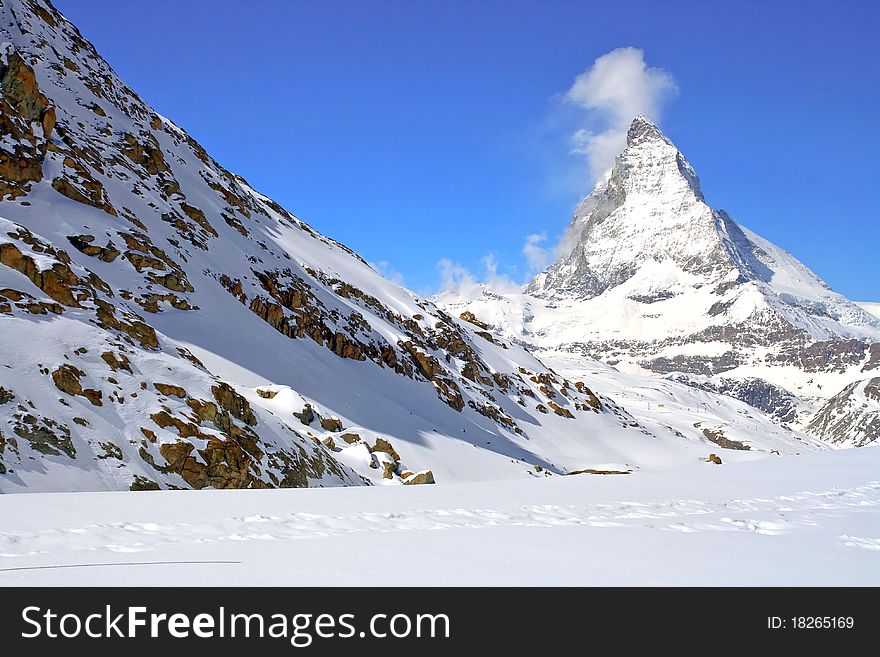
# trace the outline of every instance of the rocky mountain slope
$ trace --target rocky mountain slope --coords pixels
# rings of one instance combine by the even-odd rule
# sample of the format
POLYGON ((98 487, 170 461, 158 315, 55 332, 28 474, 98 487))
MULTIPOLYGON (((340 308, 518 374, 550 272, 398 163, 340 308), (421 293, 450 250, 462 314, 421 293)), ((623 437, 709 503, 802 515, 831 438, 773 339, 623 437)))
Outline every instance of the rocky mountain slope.
POLYGON ((836 293, 794 257, 741 226, 726 213, 708 206, 693 168, 671 141, 646 117, 637 117, 630 126, 626 147, 612 170, 578 206, 561 246, 562 257, 528 284, 522 294, 498 294, 484 288, 438 297, 438 301, 453 312, 472 311, 508 339, 519 341, 552 360, 554 354, 573 354, 611 364, 624 371, 665 376, 678 382, 740 399, 781 421, 810 425, 811 416, 831 395, 880 368, 880 319, 836 293))
MULTIPOLYGON (((0 265, 0 491, 279 487, 419 483, 543 476, 577 471, 628 471, 700 460, 717 445, 702 430, 654 432, 586 381, 555 373, 520 345, 489 332, 477 317, 452 315, 384 278, 347 247, 319 233, 217 163, 185 131, 158 114, 121 81, 80 32, 45 0, 3 0, 0 4, 0 265)), ((735 459, 814 448, 817 443, 769 423, 735 459)))
POLYGON ((810 421, 807 428, 809 432, 839 446, 856 447, 868 445, 878 440, 880 433, 880 376, 851 383, 828 401, 810 421))

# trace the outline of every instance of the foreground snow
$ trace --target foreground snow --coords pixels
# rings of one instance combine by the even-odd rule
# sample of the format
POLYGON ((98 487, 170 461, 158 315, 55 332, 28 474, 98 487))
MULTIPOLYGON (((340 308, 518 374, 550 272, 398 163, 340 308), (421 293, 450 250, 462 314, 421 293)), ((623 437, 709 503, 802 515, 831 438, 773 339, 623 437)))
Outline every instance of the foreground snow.
POLYGON ((880 449, 865 448, 721 465, 698 464, 675 472, 645 472, 627 476, 582 475, 523 481, 355 489, 44 494, 0 496, 0 585, 542 585, 879 585, 880 577, 880 449))

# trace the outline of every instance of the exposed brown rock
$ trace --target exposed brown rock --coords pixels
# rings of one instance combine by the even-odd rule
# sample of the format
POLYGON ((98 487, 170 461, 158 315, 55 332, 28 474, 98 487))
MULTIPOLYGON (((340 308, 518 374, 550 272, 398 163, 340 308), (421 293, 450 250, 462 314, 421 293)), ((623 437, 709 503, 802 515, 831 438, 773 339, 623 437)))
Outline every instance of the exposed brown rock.
POLYGON ((57 27, 57 21, 55 16, 37 2, 31 2, 30 5, 36 15, 54 29, 57 27))
POLYGON ((488 325, 485 323, 477 319, 475 315, 470 311, 465 311, 460 314, 459 318, 464 321, 472 324, 484 330, 488 329, 488 325))
POLYGON ((315 414, 313 409, 311 405, 307 403, 302 411, 298 413, 293 411, 293 416, 298 418, 302 424, 306 425, 310 425, 315 418, 315 414))
POLYGON ((58 389, 67 394, 73 396, 84 396, 93 406, 102 406, 102 395, 101 391, 93 389, 83 389, 80 379, 85 373, 69 364, 65 364, 56 369, 52 374, 52 379, 58 389))
POLYGON ((489 332, 485 331, 475 331, 475 334, 485 339, 490 342, 495 343, 495 340, 493 336, 489 332))
POLYGON ((244 422, 249 425, 253 425, 257 424, 257 419, 248 401, 234 390, 229 384, 223 382, 218 385, 211 388, 211 391, 220 407, 228 412, 234 417, 244 422))
POLYGON ((156 175, 160 173, 170 174, 162 149, 155 137, 150 133, 142 132, 139 138, 129 133, 124 133, 122 150, 123 154, 136 165, 142 166, 148 175, 156 175))
POLYGON ((116 444, 109 442, 100 442, 98 444, 102 451, 102 453, 97 455, 97 459, 106 459, 110 458, 120 460, 123 458, 123 454, 120 448, 116 444))
POLYGON ((159 347, 158 338, 154 329, 145 323, 138 317, 128 313, 130 318, 123 320, 116 316, 116 309, 112 304, 97 298, 95 302, 97 307, 96 314, 99 325, 103 328, 120 331, 137 341, 144 349, 155 349, 159 347))
POLYGON ((3 288, 5 289, 0 289, 0 297, 1 297, 15 301, 19 301, 26 296, 30 296, 20 291, 7 288, 3 288))
POLYGON ((556 414, 560 416, 572 419, 574 418, 574 415, 566 408, 559 405, 552 401, 548 401, 548 405, 554 412, 556 414))
POLYGON ((18 52, 11 52, 7 58, 7 62, 5 66, 0 65, 0 86, 5 101, 9 103, 14 111, 19 115, 30 121, 41 121, 49 103, 45 96, 40 92, 33 69, 24 61, 18 52))
POLYGON ((59 193, 74 201, 100 209, 113 216, 118 216, 118 212, 110 202, 101 183, 93 177, 89 169, 73 158, 67 156, 64 160, 65 172, 52 180, 52 187, 59 193))
POLYGON ((26 276, 39 288, 49 296, 63 305, 73 307, 81 307, 78 299, 74 296, 75 288, 81 287, 82 283, 66 264, 57 261, 50 269, 39 270, 33 258, 25 254, 14 244, 10 242, 0 243, 0 263, 20 272, 26 276))
MULTIPOLYGON (((720 447, 725 449, 742 450, 750 450, 749 446, 741 442, 729 439, 726 437, 721 429, 702 428, 702 432, 706 439, 720 447)), ((695 424, 698 428, 699 423, 695 424)))
POLYGON ((30 190, 31 183, 38 182, 42 179, 42 163, 46 155, 49 140, 55 124, 55 112, 44 95, 39 90, 34 72, 17 51, 8 55, 6 65, 0 64, 0 89, 2 93, 0 100, 0 134, 5 135, 0 150, 0 198, 7 197, 16 198, 25 194, 30 190), (33 132, 34 123, 38 123, 43 127, 42 134, 33 132))
POLYGON ((587 401, 594 409, 599 410, 602 408, 601 402, 597 396, 581 381, 577 381, 574 385, 578 392, 587 396, 587 401))
POLYGON ((434 484, 435 480, 432 471, 428 470, 411 475, 402 480, 405 485, 413 485, 434 484))
POLYGON ((154 382, 154 388, 162 394, 166 396, 174 396, 182 399, 188 397, 186 390, 180 386, 164 383, 154 382))
POLYGON ((434 356, 424 353, 414 345, 412 341, 407 341, 399 345, 409 354, 421 374, 434 383, 441 399, 454 409, 460 411, 464 408, 464 400, 461 394, 460 389, 456 382, 448 378, 445 371, 434 356))
POLYGON ((76 452, 70 437, 70 429, 47 417, 38 418, 29 413, 20 417, 19 421, 14 427, 14 432, 21 438, 27 441, 31 448, 43 454, 59 456, 63 453, 71 458, 76 458, 76 452))
POLYGON ((118 356, 112 351, 102 352, 101 357, 113 371, 124 370, 131 374, 132 372, 130 362, 125 354, 121 354, 118 356))
POLYGON ((145 271, 143 270, 152 269, 162 271, 166 268, 165 264, 162 260, 134 251, 125 251, 125 257, 139 273, 145 271))
POLYGON ((145 491, 160 490, 159 484, 154 481, 140 475, 134 475, 133 480, 129 488, 130 491, 145 491))
POLYGON ((180 207, 184 214, 194 221, 207 232, 216 238, 218 234, 208 221, 203 211, 196 207, 183 202, 180 207))
POLYGON ((201 437, 207 439, 207 435, 202 433, 199 426, 193 422, 187 421, 175 416, 164 410, 149 415, 156 425, 163 429, 174 428, 181 438, 201 437))
POLYGON ((522 430, 511 417, 504 412, 499 406, 488 402, 482 404, 478 404, 472 400, 468 400, 468 405, 482 415, 491 419, 499 424, 522 435, 522 430))
POLYGON ((718 465, 722 464, 722 459, 717 455, 713 453, 712 453, 707 457, 706 461, 718 465))
POLYGON ((880 342, 877 342, 870 345, 868 352, 868 360, 861 370, 864 372, 870 371, 876 369, 880 369, 880 342))
POLYGON ((167 303, 177 310, 187 311, 192 310, 196 310, 198 307, 191 306, 186 299, 182 299, 170 292, 161 294, 149 292, 137 298, 136 301, 146 312, 155 313, 162 311, 160 304, 167 303))
POLYGON ((383 479, 393 479, 394 475, 397 474, 398 469, 398 465, 396 462, 382 461, 383 469, 383 479))
POLYGON ((372 452, 383 452, 391 456, 394 461, 399 461, 401 457, 400 456, 393 447, 391 443, 382 437, 377 437, 375 444, 371 449, 372 452))
POLYGON ((195 446, 188 442, 166 443, 159 446, 159 451, 168 464, 163 470, 177 473, 191 486, 195 489, 210 487, 221 489, 234 488, 244 488, 253 482, 253 476, 249 469, 250 458, 235 441, 224 441, 211 437, 203 449, 197 451, 203 460, 199 461, 192 454, 195 446))
POLYGON ((477 383, 490 387, 492 387, 493 379, 489 376, 483 373, 482 368, 482 364, 477 361, 472 361, 466 363, 462 370, 462 376, 477 383))
POLYGON ((338 418, 332 417, 328 418, 320 417, 320 423, 323 429, 334 432, 341 431, 343 428, 342 422, 338 418))
POLYGON ((103 247, 99 246, 93 244, 95 237, 91 235, 75 235, 67 237, 68 241, 79 251, 91 257, 96 257, 105 262, 112 262, 122 253, 113 245, 112 241, 108 241, 107 245, 103 247))

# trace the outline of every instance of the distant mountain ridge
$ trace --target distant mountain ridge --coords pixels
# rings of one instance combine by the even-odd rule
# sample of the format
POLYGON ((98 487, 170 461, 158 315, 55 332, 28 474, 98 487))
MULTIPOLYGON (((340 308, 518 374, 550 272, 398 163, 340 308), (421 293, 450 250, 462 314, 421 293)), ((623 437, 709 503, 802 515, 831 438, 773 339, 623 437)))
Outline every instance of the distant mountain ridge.
POLYGON ((707 205, 695 170, 672 142, 647 117, 637 116, 629 128, 626 147, 611 170, 578 206, 561 244, 562 257, 526 285, 523 294, 500 295, 476 288, 466 295, 444 294, 437 301, 452 311, 471 310, 508 339, 517 339, 549 358, 552 353, 574 353, 623 368, 669 376, 692 385, 734 396, 777 418, 806 424, 822 403, 850 382, 862 380, 880 367, 880 319, 834 291, 796 258, 739 224, 725 212, 707 205))

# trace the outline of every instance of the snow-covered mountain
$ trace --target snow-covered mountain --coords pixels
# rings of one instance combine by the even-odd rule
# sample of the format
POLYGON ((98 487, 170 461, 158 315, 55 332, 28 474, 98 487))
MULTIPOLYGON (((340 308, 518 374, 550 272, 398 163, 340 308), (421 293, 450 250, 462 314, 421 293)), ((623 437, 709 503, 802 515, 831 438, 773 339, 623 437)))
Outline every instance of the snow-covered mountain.
MULTIPOLYGON (((0 491, 319 486, 540 477, 574 471, 629 471, 702 460, 719 444, 692 421, 685 430, 649 428, 587 380, 555 373, 521 345, 488 332, 477 317, 452 315, 384 278, 347 247, 319 233, 217 163, 187 133, 157 113, 122 82, 79 31, 45 0, 4 0, 0 5, 0 200, 0 491)), ((761 429, 731 458, 749 459, 775 451, 794 453, 820 444, 760 418, 761 429)))
POLYGON ((542 358, 553 360, 555 354, 575 354, 582 358, 600 360, 625 371, 664 376, 677 382, 739 398, 781 421, 806 424, 827 398, 880 366, 880 319, 833 291, 801 262, 706 203, 696 172, 672 142, 651 121, 639 115, 629 127, 626 147, 609 173, 579 205, 560 246, 561 258, 529 283, 522 294, 498 294, 483 287, 438 296, 438 302, 454 312, 471 311, 505 337, 536 349, 542 358))

